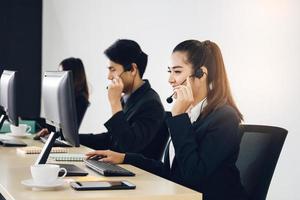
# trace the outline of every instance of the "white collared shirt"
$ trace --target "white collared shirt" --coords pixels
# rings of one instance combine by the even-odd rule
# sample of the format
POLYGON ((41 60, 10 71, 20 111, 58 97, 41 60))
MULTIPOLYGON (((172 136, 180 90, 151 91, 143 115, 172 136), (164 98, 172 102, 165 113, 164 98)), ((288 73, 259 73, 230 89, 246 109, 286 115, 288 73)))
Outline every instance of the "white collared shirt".
POLYGON ((130 94, 124 94, 122 97, 124 103, 126 104, 126 103, 130 96, 130 94))
MULTIPOLYGON (((207 104, 207 101, 205 97, 202 101, 201 101, 196 105, 189 110, 188 113, 191 123, 195 122, 198 118, 203 109, 207 104)), ((172 166, 175 155, 175 151, 174 146, 170 137, 169 153, 170 169, 172 166)))

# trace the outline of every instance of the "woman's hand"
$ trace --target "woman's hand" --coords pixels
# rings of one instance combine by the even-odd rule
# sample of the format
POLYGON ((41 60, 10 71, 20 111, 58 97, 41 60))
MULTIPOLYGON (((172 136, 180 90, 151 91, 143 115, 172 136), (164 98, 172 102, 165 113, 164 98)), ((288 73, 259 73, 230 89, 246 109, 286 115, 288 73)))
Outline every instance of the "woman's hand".
POLYGON ((45 136, 50 134, 47 128, 45 128, 41 129, 39 132, 38 131, 34 137, 35 140, 39 140, 41 136, 42 137, 46 137, 45 136))
POLYGON ((87 158, 88 159, 92 159, 94 157, 98 156, 100 157, 100 161, 108 162, 114 164, 120 164, 124 162, 125 155, 124 153, 120 153, 109 150, 99 150, 91 152, 90 152, 86 154, 87 158))
POLYGON ((174 93, 175 91, 175 95, 174 95, 176 100, 173 107, 171 111, 173 116, 179 115, 186 112, 190 107, 193 104, 194 100, 191 86, 190 82, 190 78, 188 76, 187 81, 187 85, 180 85, 176 87, 175 88, 174 93))

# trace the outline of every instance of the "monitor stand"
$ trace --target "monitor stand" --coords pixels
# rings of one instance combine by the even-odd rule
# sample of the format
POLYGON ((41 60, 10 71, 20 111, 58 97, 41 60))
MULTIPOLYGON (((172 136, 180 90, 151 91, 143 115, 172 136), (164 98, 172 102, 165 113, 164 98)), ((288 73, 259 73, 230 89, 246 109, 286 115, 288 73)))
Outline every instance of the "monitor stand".
POLYGON ((42 150, 37 159, 35 163, 36 165, 39 164, 46 164, 48 158, 55 141, 56 138, 58 134, 57 132, 51 132, 45 144, 42 149, 42 150))
POLYGON ((3 125, 5 120, 8 119, 7 115, 2 113, 1 112, 0 123, 0 129, 1 129, 3 125))
MULTIPOLYGON (((35 163, 36 164, 46 164, 48 158, 52 148, 56 139, 59 135, 59 132, 51 132, 44 146, 35 163)), ((66 168, 67 172, 67 176, 84 176, 88 175, 88 173, 80 168, 72 164, 63 164, 53 163, 56 164, 63 168, 66 168)))
MULTIPOLYGON (((6 146, 9 147, 23 147, 28 145, 22 141, 18 139, 0 139, 0 145, 6 146)), ((6 114, 2 111, 0 119, 0 129, 1 129, 6 119, 7 121, 8 119, 8 118, 6 114)))

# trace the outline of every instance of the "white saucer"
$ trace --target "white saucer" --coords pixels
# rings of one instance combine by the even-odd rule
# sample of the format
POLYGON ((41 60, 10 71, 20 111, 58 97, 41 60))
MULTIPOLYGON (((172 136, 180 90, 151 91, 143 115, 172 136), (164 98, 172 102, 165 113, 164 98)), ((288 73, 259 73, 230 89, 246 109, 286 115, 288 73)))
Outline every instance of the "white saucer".
POLYGON ((66 182, 62 179, 58 179, 54 182, 50 184, 44 185, 39 185, 35 183, 34 183, 33 179, 29 179, 21 181, 22 184, 28 187, 34 188, 45 189, 50 189, 60 187, 64 185, 65 183, 66 182))
POLYGON ((5 135, 13 137, 17 137, 21 138, 29 136, 31 136, 31 134, 29 133, 25 133, 19 134, 13 133, 9 132, 11 133, 6 133, 5 135))

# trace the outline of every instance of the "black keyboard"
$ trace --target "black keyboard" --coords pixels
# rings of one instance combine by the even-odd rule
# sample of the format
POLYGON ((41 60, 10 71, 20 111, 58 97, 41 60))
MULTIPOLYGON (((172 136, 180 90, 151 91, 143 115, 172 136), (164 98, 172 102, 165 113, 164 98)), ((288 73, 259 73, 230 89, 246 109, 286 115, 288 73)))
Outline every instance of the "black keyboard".
MULTIPOLYGON (((54 143, 53 147, 73 147, 70 145, 66 142, 64 140, 56 139, 54 143)), ((46 142, 49 136, 44 136, 46 137, 40 137, 40 139, 43 143, 47 143, 46 142)))
POLYGON ((104 176, 135 176, 135 174, 119 166, 112 164, 95 160, 87 159, 89 160, 84 160, 84 162, 87 166, 88 167, 99 173, 104 176))

